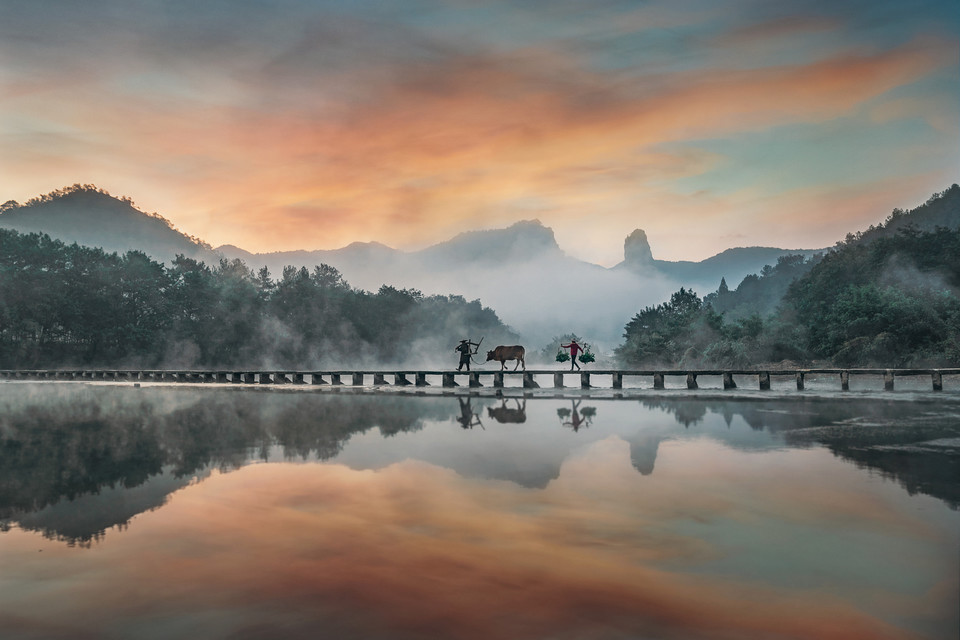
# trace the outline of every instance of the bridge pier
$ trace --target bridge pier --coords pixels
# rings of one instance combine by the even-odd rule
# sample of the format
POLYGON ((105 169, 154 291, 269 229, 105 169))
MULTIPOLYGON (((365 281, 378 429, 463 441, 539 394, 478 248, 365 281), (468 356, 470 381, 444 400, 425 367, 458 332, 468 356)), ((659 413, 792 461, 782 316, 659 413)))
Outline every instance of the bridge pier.
POLYGON ((736 383, 733 377, 733 374, 728 372, 723 372, 723 387, 725 390, 732 389, 736 389, 737 387, 736 383))
POLYGON ((758 374, 759 390, 770 390, 771 386, 770 373, 768 372, 761 372, 758 374))
MULTIPOLYGON (((354 386, 363 386, 366 374, 372 376, 372 386, 429 386, 427 376, 440 374, 444 388, 461 387, 482 388, 482 375, 493 375, 493 388, 504 389, 505 374, 515 371, 423 371, 352 371, 336 373, 284 371, 176 370, 38 369, 21 370, 12 369, 0 371, 0 380, 77 381, 154 381, 184 383, 283 384, 342 385, 342 376, 352 376, 354 386), (466 375, 469 381, 457 383, 457 375, 466 375), (329 383, 324 379, 328 374, 331 378, 329 383)), ((884 391, 894 391, 897 376, 921 376, 930 374, 932 391, 943 391, 943 376, 960 374, 960 368, 938 369, 814 369, 766 370, 768 371, 668 370, 622 370, 580 371, 580 388, 593 389, 591 373, 611 374, 611 388, 616 391, 623 389, 624 375, 652 375, 654 390, 664 390, 666 376, 686 376, 686 389, 695 390, 699 388, 698 375, 722 375, 722 389, 737 389, 738 385, 734 375, 757 375, 759 390, 771 390, 773 376, 794 376, 797 391, 805 391, 806 375, 839 375, 842 391, 850 391, 850 375, 882 376, 884 391)), ((526 370, 514 372, 522 374, 522 388, 527 389, 540 388, 535 376, 552 376, 552 386, 556 389, 566 388, 564 376, 572 372, 553 370, 526 370)))

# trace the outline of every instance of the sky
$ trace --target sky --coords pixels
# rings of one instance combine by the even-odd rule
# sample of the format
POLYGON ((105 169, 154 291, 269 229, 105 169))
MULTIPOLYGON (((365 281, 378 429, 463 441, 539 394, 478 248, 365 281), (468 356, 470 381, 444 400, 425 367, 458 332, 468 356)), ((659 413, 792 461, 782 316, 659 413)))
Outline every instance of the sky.
POLYGON ((823 247, 885 218, 894 207, 913 208, 960 178, 960 4, 953 0, 729 0, 509 0, 486 2, 470 0, 205 0, 0 0, 0 201, 27 199, 75 183, 91 183, 171 220, 178 229, 215 245, 233 244, 253 252, 337 248, 355 241, 377 241, 399 249, 416 250, 469 230, 505 227, 519 220, 537 219, 554 230, 560 247, 575 257, 611 267, 622 259, 623 239, 636 227, 646 230, 656 259, 699 260, 733 246, 823 247))

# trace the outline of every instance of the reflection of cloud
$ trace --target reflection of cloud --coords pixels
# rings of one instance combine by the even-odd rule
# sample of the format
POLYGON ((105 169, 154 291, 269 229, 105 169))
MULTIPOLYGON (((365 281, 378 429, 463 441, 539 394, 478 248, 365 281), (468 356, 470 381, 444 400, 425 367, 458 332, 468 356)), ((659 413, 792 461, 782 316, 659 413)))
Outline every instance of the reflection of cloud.
POLYGON ((894 638, 903 634, 828 593, 794 590, 666 571, 656 566, 668 560, 696 563, 719 553, 703 541, 669 532, 670 521, 754 517, 758 506, 740 492, 748 484, 756 494, 756 483, 709 459, 716 447, 700 447, 705 466, 688 466, 686 475, 650 491, 654 475, 637 484, 625 442, 611 437, 567 460, 560 478, 542 491, 528 491, 507 483, 469 481, 447 470, 416 462, 403 462, 376 472, 357 472, 338 465, 254 465, 179 492, 162 512, 142 515, 126 533, 97 548, 97 558, 56 551, 78 579, 44 591, 62 612, 96 610, 107 613, 81 620, 95 634, 101 621, 122 619, 136 633, 135 619, 203 616, 219 635, 252 633, 266 624, 281 624, 289 637, 315 637, 319 628, 345 636, 492 638, 582 637, 594 634, 691 638, 725 637, 894 638), (718 474, 731 481, 730 492, 718 497, 711 490, 718 474))

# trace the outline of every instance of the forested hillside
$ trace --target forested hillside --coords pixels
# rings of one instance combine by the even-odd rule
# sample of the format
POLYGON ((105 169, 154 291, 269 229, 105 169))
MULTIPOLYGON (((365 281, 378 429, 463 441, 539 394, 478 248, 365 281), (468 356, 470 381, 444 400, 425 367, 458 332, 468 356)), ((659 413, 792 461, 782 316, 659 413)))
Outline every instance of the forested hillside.
POLYGON ((776 313, 791 284, 800 277, 809 272, 823 256, 819 254, 806 258, 801 254, 780 256, 775 265, 765 265, 759 274, 747 275, 733 291, 728 288, 725 280, 721 280, 721 285, 716 292, 706 295, 702 301, 723 315, 725 320, 737 320, 746 318, 756 314, 762 317, 768 317, 776 313))
POLYGON ((683 288, 666 303, 641 310, 625 327, 624 342, 616 352, 625 365, 658 364, 669 365, 750 366, 787 360, 800 364, 817 362, 849 366, 960 366, 960 187, 954 185, 908 213, 895 210, 883 224, 849 236, 817 262, 804 260, 802 256, 783 258, 757 276, 746 278, 735 291, 721 290, 703 299, 683 288))
POLYGON ((179 254, 201 260, 216 261, 217 257, 206 243, 176 229, 170 221, 156 213, 146 213, 138 209, 130 198, 118 198, 93 185, 76 184, 31 199, 23 204, 11 200, 0 206, 0 227, 24 233, 44 233, 69 244, 75 242, 81 245, 101 248, 108 252, 124 253, 129 250, 143 251, 152 258, 167 262, 179 254))
POLYGON ((54 240, 44 234, 25 234, 0 228, 0 368, 23 368, 79 365, 176 367, 284 367, 341 366, 354 368, 375 363, 435 363, 457 360, 452 350, 461 337, 486 335, 490 343, 514 341, 515 337, 492 310, 458 296, 425 296, 418 291, 384 286, 374 294, 351 288, 335 268, 322 264, 311 271, 289 267, 275 281, 265 268, 254 274, 240 260, 222 261, 215 267, 179 255, 168 268, 137 251, 118 254, 54 240))

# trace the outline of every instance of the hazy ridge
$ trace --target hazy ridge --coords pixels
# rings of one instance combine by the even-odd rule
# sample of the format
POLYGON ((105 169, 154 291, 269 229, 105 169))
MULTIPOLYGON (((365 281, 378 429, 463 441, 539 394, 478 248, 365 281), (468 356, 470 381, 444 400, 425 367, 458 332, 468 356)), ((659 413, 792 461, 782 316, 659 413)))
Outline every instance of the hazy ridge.
POLYGON ((113 251, 141 250, 157 260, 170 262, 178 253, 215 265, 220 258, 239 259, 254 271, 266 266, 275 277, 288 265, 311 268, 322 263, 336 267, 352 286, 376 292, 381 285, 422 290, 426 294, 457 294, 491 307, 533 347, 548 343, 553 336, 572 331, 605 348, 618 344, 625 321, 644 306, 667 299, 681 285, 705 294, 718 286, 721 276, 734 283, 782 256, 799 251, 762 247, 734 248, 700 262, 655 260, 642 230, 636 230, 625 242, 625 261, 610 269, 571 257, 557 244, 553 231, 538 220, 522 221, 503 229, 468 231, 419 251, 402 251, 376 242, 354 243, 340 249, 255 253, 227 244, 214 249, 199 239, 178 231, 164 217, 139 211, 128 198, 116 198, 92 185, 75 185, 23 203, 8 202, 0 211, 0 226, 23 232, 42 232, 60 240, 113 251))

